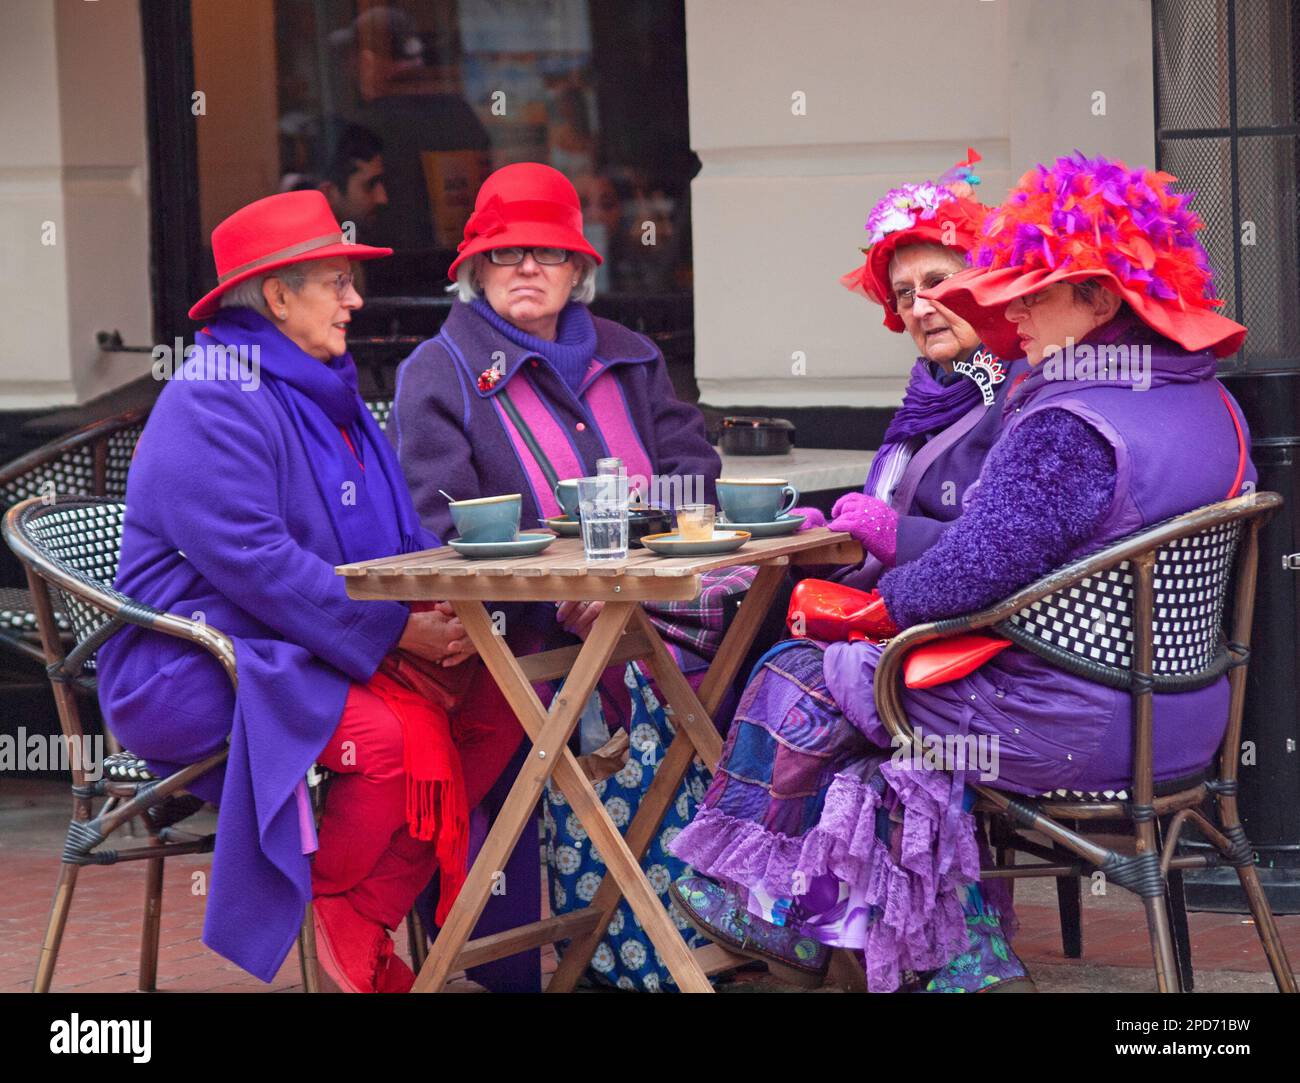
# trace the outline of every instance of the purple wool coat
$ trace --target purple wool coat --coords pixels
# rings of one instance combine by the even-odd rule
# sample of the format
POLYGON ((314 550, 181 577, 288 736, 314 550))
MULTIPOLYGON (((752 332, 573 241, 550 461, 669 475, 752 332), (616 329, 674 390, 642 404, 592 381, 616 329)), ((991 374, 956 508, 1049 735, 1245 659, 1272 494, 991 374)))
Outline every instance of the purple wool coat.
POLYGON ((443 489, 460 499, 514 492, 522 494, 521 530, 534 529, 540 517, 559 514, 558 504, 498 400, 508 392, 561 478, 594 475, 596 459, 612 455, 623 458, 629 474, 698 479, 697 501, 713 503, 720 460, 708 441, 701 412, 677 398, 660 351, 649 339, 607 319, 593 318, 597 334, 595 355, 575 395, 543 359, 507 338, 465 304, 455 304, 438 335, 419 346, 399 367, 390 437, 399 454, 417 508, 426 527, 445 538, 455 534, 443 489), (504 375, 493 385, 480 389, 479 376, 496 362, 504 375))
POLYGON ((305 449, 279 399, 266 392, 266 374, 261 389, 249 392, 233 381, 175 381, 165 387, 145 427, 130 469, 118 589, 143 602, 211 625, 234 639, 240 680, 239 703, 223 668, 207 651, 189 642, 128 625, 98 651, 99 697, 108 724, 121 742, 163 774, 217 752, 230 738, 229 764, 196 779, 190 791, 219 805, 218 837, 203 941, 263 981, 271 981, 297 936, 311 881, 294 791, 338 724, 351 682, 366 682, 400 637, 410 610, 402 603, 351 600, 333 568, 344 559, 305 449))
MULTIPOLYGON (((1237 403, 1224 404, 1211 353, 1189 354, 1168 343, 1152 346, 1152 386, 1145 392, 1107 382, 1046 381, 1039 370, 1010 397, 1000 441, 1011 439, 1027 419, 1048 410, 1064 410, 1100 434, 1115 455, 1114 492, 1097 528, 1061 564, 1094 551, 1143 527, 1227 497, 1237 468, 1240 448, 1229 409, 1237 415, 1249 454, 1249 432, 1237 403)), ((1014 646, 963 679, 930 689, 907 691, 904 696, 911 723, 939 736, 965 732, 996 738, 1000 756, 997 787, 1033 795, 1050 789, 1117 790, 1131 784, 1131 699, 1128 694, 1071 675, 1014 646)), ((1181 778, 1210 762, 1227 723, 1227 677, 1199 690, 1154 696, 1156 780, 1181 778)), ((939 544, 919 561, 893 571, 880 582, 887 606, 909 623, 972 611, 996 599, 964 596, 949 569, 978 565, 990 555, 976 544, 967 553, 939 544)), ((837 703, 863 732, 881 733, 871 687, 880 647, 837 642, 826 650, 823 671, 837 703)), ((1031 510, 1022 520, 1006 523, 1009 560, 1014 558, 1014 537, 1035 528, 1031 510)), ((1243 482, 1248 489, 1258 478, 1248 459, 1243 482)), ((978 482, 966 499, 978 500, 978 482)))

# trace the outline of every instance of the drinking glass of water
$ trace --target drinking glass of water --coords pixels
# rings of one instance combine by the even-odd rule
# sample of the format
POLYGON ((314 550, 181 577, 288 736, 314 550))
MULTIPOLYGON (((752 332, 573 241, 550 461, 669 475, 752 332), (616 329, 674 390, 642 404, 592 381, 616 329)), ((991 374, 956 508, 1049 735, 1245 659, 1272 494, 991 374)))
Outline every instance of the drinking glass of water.
POLYGON ((626 475, 606 475, 578 479, 579 509, 585 554, 587 561, 626 560, 628 552, 628 520, 629 500, 628 479, 626 475))

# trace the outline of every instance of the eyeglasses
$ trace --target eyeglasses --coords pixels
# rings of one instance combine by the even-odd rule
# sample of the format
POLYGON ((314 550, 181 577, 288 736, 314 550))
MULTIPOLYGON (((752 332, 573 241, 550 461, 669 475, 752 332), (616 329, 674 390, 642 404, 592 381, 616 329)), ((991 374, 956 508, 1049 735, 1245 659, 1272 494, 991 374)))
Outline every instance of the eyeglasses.
POLYGON ((907 288, 895 291, 890 296, 890 308, 897 313, 910 311, 915 303, 916 296, 919 291, 933 289, 959 272, 953 271, 943 274, 933 274, 926 277, 920 286, 907 288))
POLYGON ((531 253, 535 261, 541 265, 559 265, 568 261, 571 254, 569 250, 555 247, 504 247, 489 250, 487 254, 491 263, 498 265, 517 265, 523 262, 524 258, 531 253))
POLYGON ((355 278, 353 272, 341 272, 336 275, 326 278, 318 278, 312 280, 324 285, 333 287, 339 300, 343 300, 354 284, 355 278))

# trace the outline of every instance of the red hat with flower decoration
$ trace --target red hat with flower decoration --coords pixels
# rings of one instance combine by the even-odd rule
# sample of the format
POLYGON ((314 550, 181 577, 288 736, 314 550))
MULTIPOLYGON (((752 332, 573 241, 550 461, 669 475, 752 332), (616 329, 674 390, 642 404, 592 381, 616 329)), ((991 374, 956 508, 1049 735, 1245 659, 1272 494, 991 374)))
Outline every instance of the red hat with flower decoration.
POLYGON ((981 182, 972 167, 982 158, 973 148, 967 148, 968 157, 935 181, 904 185, 890 191, 871 211, 865 227, 870 234, 868 244, 861 249, 867 256, 864 264, 842 276, 840 280, 845 287, 878 303, 885 309, 883 325, 895 332, 902 332, 905 324, 892 307, 892 291, 889 280, 889 265, 896 248, 910 244, 941 243, 966 254, 975 246, 981 222, 990 209, 971 198, 973 187, 981 182))
POLYGON ((464 238, 458 246, 458 256, 449 268, 448 278, 455 281, 457 269, 464 260, 478 253, 501 247, 554 247, 588 254, 599 264, 603 259, 583 236, 581 205, 575 187, 561 172, 547 165, 536 163, 516 163, 497 170, 485 180, 476 197, 474 210, 464 227, 464 238))
POLYGON ((922 293, 970 321, 986 344, 1004 358, 1022 355, 1014 325, 1004 317, 1006 306, 1017 298, 1040 291, 1057 282, 1094 279, 1124 300, 1147 326, 1192 352, 1210 349, 1220 358, 1237 351, 1245 337, 1246 328, 1214 311, 1223 303, 1212 294, 1212 271, 1205 251, 1195 235, 1205 224, 1189 207, 1193 193, 1173 193, 1168 186, 1178 178, 1163 172, 1128 168, 1124 163, 1100 157, 1089 159, 1077 151, 1047 167, 1041 164, 1024 174, 1005 202, 988 216, 971 268, 922 293))

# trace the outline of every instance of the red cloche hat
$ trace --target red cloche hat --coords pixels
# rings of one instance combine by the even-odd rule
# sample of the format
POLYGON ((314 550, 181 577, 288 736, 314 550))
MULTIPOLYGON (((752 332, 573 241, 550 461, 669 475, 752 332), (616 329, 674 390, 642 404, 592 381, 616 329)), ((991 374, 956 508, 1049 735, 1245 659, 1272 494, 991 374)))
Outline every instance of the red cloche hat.
POLYGON ((474 210, 464 227, 464 239, 458 246, 458 256, 449 268, 448 277, 454 282, 457 269, 464 260, 475 254, 502 247, 555 247, 587 254, 602 264, 602 258, 583 236, 581 205, 575 187, 561 172, 547 165, 536 163, 516 163, 498 169, 485 180, 476 197, 474 210))
POLYGON ((952 247, 964 256, 974 247, 982 221, 991 209, 971 198, 972 186, 981 183, 972 168, 982 157, 972 148, 968 148, 968 157, 935 181, 904 185, 890 191, 871 211, 866 224, 870 237, 867 245, 861 249, 866 255, 865 263, 840 277, 841 284, 884 307, 884 326, 895 332, 903 332, 906 326, 890 304, 889 264, 896 249, 910 244, 939 243, 952 247))
POLYGON ((1006 306, 1016 298, 1041 291, 1056 282, 1094 279, 1124 300, 1147 326, 1193 353, 1208 349, 1223 358, 1240 348, 1248 329, 1213 310, 1223 303, 1212 296, 1212 269, 1196 234, 1205 224, 1188 206, 1192 196, 1169 191, 1173 175, 1141 169, 1130 170, 1123 163, 1099 157, 1090 160, 1077 151, 1072 156, 1059 158, 1050 169, 1040 164, 1025 174, 1004 203, 988 217, 971 268, 922 293, 971 322, 985 344, 1004 359, 1022 355, 1014 325, 1004 317, 1006 306))
POLYGON ((220 297, 234 286, 248 279, 297 262, 340 256, 357 261, 389 256, 393 249, 345 242, 342 229, 334 216, 324 195, 315 189, 271 195, 250 203, 223 220, 212 232, 212 246, 219 284, 189 310, 190 319, 207 319, 218 310, 220 297))

